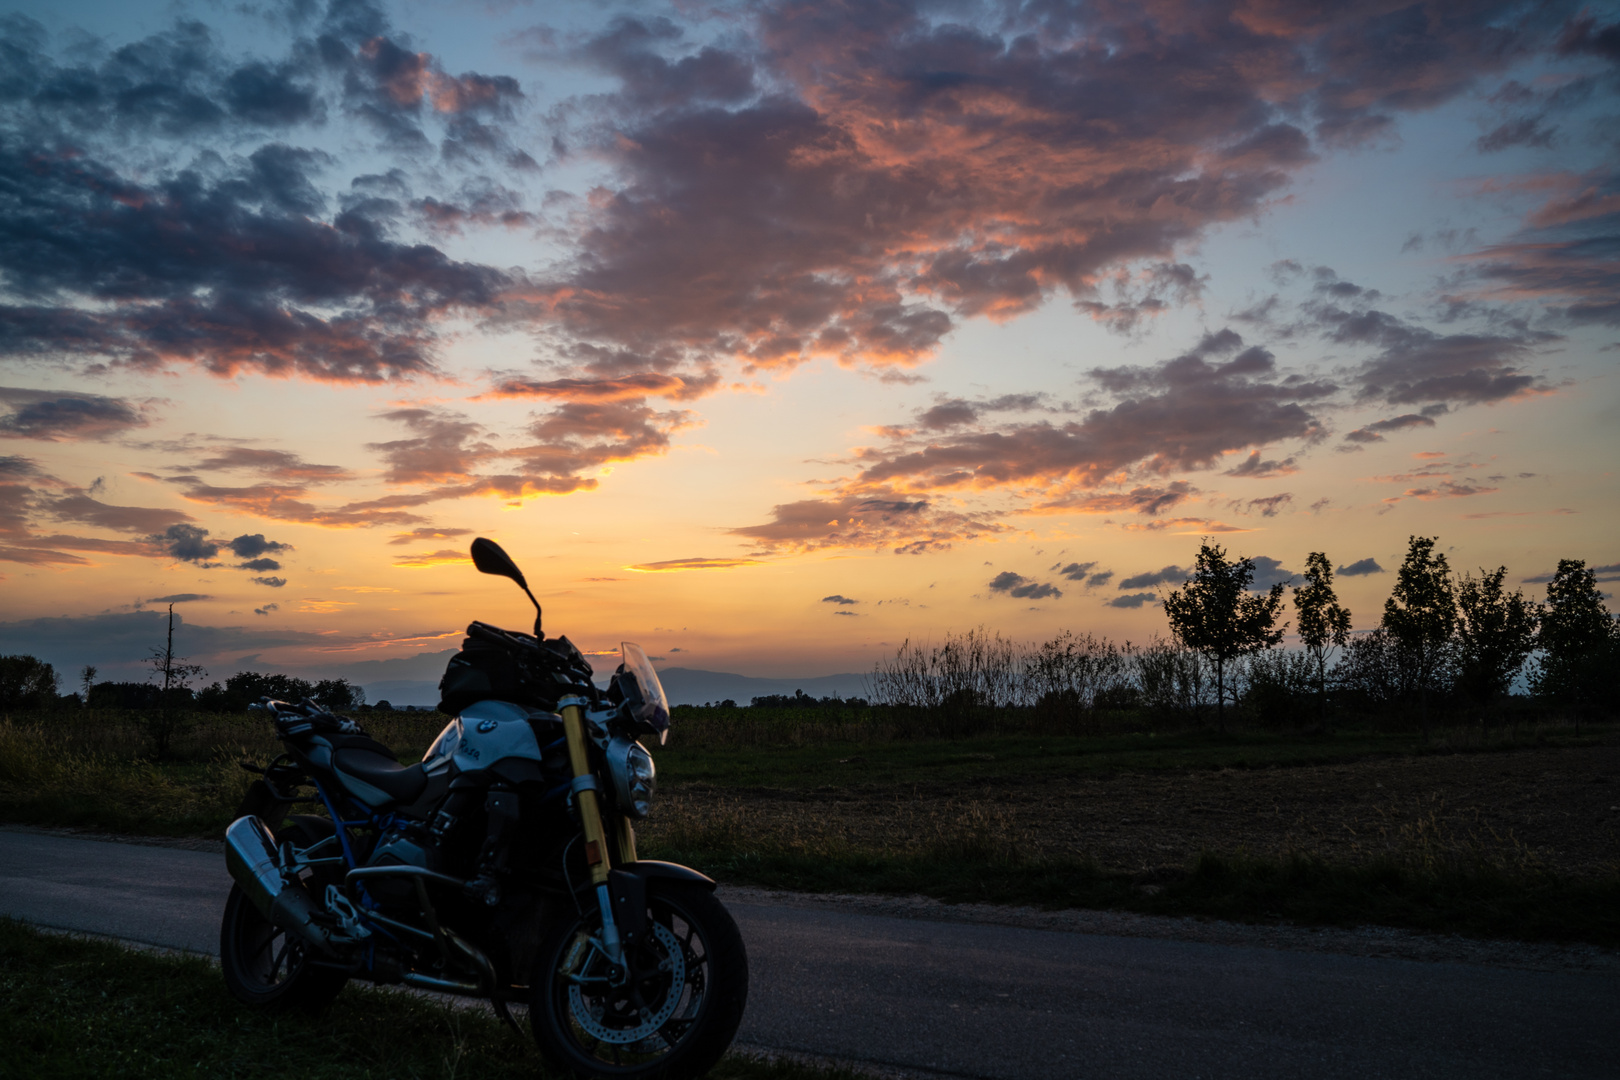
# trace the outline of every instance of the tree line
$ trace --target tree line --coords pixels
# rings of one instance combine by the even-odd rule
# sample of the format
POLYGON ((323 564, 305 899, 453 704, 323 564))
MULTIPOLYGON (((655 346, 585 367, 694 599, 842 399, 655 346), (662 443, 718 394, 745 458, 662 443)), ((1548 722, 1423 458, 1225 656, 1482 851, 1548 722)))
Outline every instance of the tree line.
POLYGON ((1620 674, 1620 623, 1606 608, 1594 572, 1578 559, 1561 559, 1541 602, 1506 586, 1507 568, 1457 575, 1432 537, 1413 536, 1376 629, 1353 635, 1351 612, 1337 599, 1331 561, 1321 551, 1308 554, 1302 584, 1254 590, 1255 564, 1205 540, 1188 580, 1163 598, 1170 636, 1136 644, 1068 632, 1031 647, 981 629, 947 636, 938 646, 907 642, 874 669, 871 684, 874 703, 931 711, 943 729, 974 726, 973 713, 986 709, 1028 708, 1062 716, 1130 709, 1212 720, 1223 729, 1230 708, 1266 724, 1314 722, 1325 727, 1332 710, 1372 714, 1412 712, 1426 730, 1433 707, 1470 710, 1484 720, 1520 687, 1533 699, 1580 715, 1615 711, 1614 679, 1620 674), (1290 606, 1302 649, 1279 649, 1289 627, 1290 606))

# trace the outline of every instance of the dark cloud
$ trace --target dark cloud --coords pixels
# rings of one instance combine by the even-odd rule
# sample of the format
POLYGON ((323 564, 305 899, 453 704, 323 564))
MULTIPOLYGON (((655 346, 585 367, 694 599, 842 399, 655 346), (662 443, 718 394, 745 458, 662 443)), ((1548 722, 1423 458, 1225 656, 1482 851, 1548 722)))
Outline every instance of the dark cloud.
POLYGON ((1435 421, 1427 416, 1416 414, 1407 414, 1400 416, 1378 421, 1348 433, 1344 437, 1347 441, 1360 443, 1384 442, 1384 432, 1402 430, 1415 427, 1435 427, 1435 421))
POLYGON ((1257 591, 1266 591, 1276 584, 1290 585, 1301 579, 1299 575, 1282 567, 1277 559, 1264 556, 1256 556, 1251 559, 1254 567, 1254 576, 1252 580, 1252 588, 1257 591))
MULTIPOLYGON (((240 535, 227 543, 231 550, 238 558, 255 558, 262 555, 279 553, 292 550, 291 544, 267 540, 262 533, 240 535)), ((257 566, 250 569, 259 569, 257 566)))
POLYGON ((853 605, 860 602, 854 599, 845 597, 841 595, 834 594, 829 596, 823 597, 821 602, 828 603, 833 603, 839 605, 853 605))
POLYGON ((947 509, 934 504, 928 499, 902 499, 891 492, 875 491, 869 494, 837 495, 774 506, 771 521, 764 524, 733 529, 729 532, 752 541, 763 549, 775 551, 809 551, 837 548, 889 549, 898 554, 918 554, 947 549, 956 541, 973 539, 1006 530, 990 514, 947 509))
POLYGON ((159 547, 163 554, 177 561, 191 562, 203 567, 219 565, 211 561, 220 553, 221 545, 208 539, 208 530, 194 525, 176 523, 162 533, 148 537, 149 542, 159 547))
POLYGON ((212 595, 192 593, 180 593, 152 598, 144 602, 148 604, 161 604, 180 603, 209 600, 213 599, 212 595))
MULTIPOLYGON (((0 437, 24 438, 48 441, 89 439, 104 440, 147 425, 149 421, 144 410, 120 399, 88 394, 0 387, 0 403, 8 411, 0 420, 0 437)), ((0 342, 5 338, 5 331, 0 328, 0 342)))
POLYGON ((1274 517, 1286 506, 1293 501, 1293 494, 1284 492, 1271 496, 1252 499, 1242 502, 1242 507, 1245 512, 1252 513, 1257 511, 1264 517, 1274 517))
POLYGON ((1154 604, 1160 602, 1157 594, 1150 592, 1138 592, 1115 597, 1105 602, 1106 606, 1125 609, 1137 609, 1147 604, 1154 604))
POLYGON ((1191 576, 1191 570, 1170 565, 1156 571, 1151 571, 1125 578, 1118 583, 1120 590, 1137 589, 1160 584, 1181 585, 1191 576))
MULTIPOLYGON (((1113 407, 1092 409, 1082 419, 1065 423, 1013 423, 994 430, 939 435, 918 446, 899 439, 892 447, 866 451, 860 482, 932 490, 1035 482, 1078 489, 1094 488, 1124 468, 1156 473, 1210 467, 1228 452, 1294 438, 1313 439, 1321 430, 1311 407, 1337 391, 1333 383, 1278 377, 1271 353, 1257 347, 1244 348, 1240 335, 1226 330, 1210 335, 1184 355, 1154 366, 1092 370, 1090 378, 1118 399, 1113 407)), ((1143 488, 1126 495, 1079 494, 1046 502, 1052 509, 1128 509, 1157 513, 1194 493, 1183 481, 1161 488, 1143 488)))
POLYGON ((248 471, 270 479, 286 482, 305 483, 335 482, 352 479, 354 474, 349 470, 340 466, 307 463, 296 453, 286 451, 241 447, 226 447, 214 451, 210 457, 183 467, 188 471, 248 471))
POLYGON ((279 609, 279 605, 275 603, 268 603, 262 607, 254 609, 254 615, 267 616, 279 609))
POLYGON ((282 564, 276 560, 269 558, 258 558, 237 564, 237 568, 263 573, 282 569, 282 564))
POLYGON ((1337 568, 1336 573, 1341 576, 1350 577, 1363 576, 1385 572, 1374 558, 1368 557, 1337 568))
MULTIPOLYGON (((60 670, 76 671, 85 664, 94 664, 111 678, 121 664, 128 677, 143 678, 138 672, 141 658, 163 645, 167 631, 168 613, 159 611, 135 611, 86 616, 54 617, 0 622, 0 654, 28 653, 53 664, 60 670)), ((245 653, 283 646, 332 644, 333 638, 318 633, 287 630, 270 632, 256 628, 192 624, 179 611, 175 612, 175 652, 201 663, 229 662, 245 653)))
POLYGON ((182 511, 160 508, 121 506, 103 503, 81 492, 74 492, 58 498, 45 497, 38 500, 37 508, 58 520, 78 522, 126 532, 146 533, 161 532, 171 526, 192 521, 191 516, 182 511))
POLYGON ((1002 592, 1014 598, 1028 599, 1061 598, 1062 592, 1056 587, 1047 583, 1040 583, 1013 572, 1008 571, 999 574, 987 584, 992 592, 1002 592))
POLYGON ((283 588, 287 583, 287 579, 273 576, 265 576, 263 577, 255 577, 251 579, 254 583, 271 588, 283 588))
POLYGON ((1289 457, 1282 460, 1262 460, 1261 450, 1255 450, 1242 462, 1233 468, 1225 471, 1225 475, 1236 477, 1255 478, 1269 478, 1293 474, 1298 471, 1294 457, 1289 457))
POLYGON ((440 482, 467 479, 479 463, 494 457, 498 453, 491 444, 480 439, 483 429, 460 413, 424 408, 398 409, 382 414, 383 418, 400 423, 415 433, 413 438, 368 444, 368 448, 380 452, 388 465, 384 477, 392 483, 440 482))
POLYGON ((546 59, 585 62, 618 82, 616 91, 581 99, 557 146, 608 163, 615 174, 586 213, 577 260, 560 265, 532 294, 584 366, 605 377, 668 370, 692 356, 731 355, 763 368, 791 365, 815 354, 874 364, 910 364, 931 352, 959 318, 1029 312, 1058 292, 1119 328, 1197 295, 1198 276, 1174 254, 1214 224, 1251 217, 1314 156, 1312 142, 1354 143, 1382 137, 1399 112, 1431 108, 1552 41, 1552 25, 1505 0, 1477 5, 1334 9, 1043 4, 1003 7, 991 18, 898 2, 867 9, 841 4, 767 2, 728 24, 724 45, 691 43, 680 24, 652 17, 623 18, 569 48, 543 34, 546 59))
POLYGON ((31 459, 16 455, 0 455, 0 477, 10 477, 33 476, 40 474, 37 464, 31 459))
POLYGON ((1528 357, 1533 346, 1548 340, 1545 334, 1524 329, 1506 334, 1440 334, 1376 309, 1348 310, 1332 304, 1317 305, 1310 309, 1333 343, 1369 346, 1380 350, 1379 355, 1362 365, 1358 373, 1358 395, 1364 399, 1381 399, 1393 405, 1436 403, 1491 403, 1546 389, 1540 379, 1516 366, 1528 357))
POLYGON ((0 148, 0 272, 12 299, 0 309, 0 355, 81 359, 153 369, 188 362, 225 377, 246 370, 334 381, 377 382, 433 370, 434 323, 447 314, 492 311, 510 280, 504 272, 451 259, 433 247, 392 242, 369 219, 347 212, 327 221, 318 215, 323 201, 309 177, 324 159, 315 153, 273 143, 255 150, 240 168, 213 175, 195 168, 134 178, 95 153, 8 142, 0 148))

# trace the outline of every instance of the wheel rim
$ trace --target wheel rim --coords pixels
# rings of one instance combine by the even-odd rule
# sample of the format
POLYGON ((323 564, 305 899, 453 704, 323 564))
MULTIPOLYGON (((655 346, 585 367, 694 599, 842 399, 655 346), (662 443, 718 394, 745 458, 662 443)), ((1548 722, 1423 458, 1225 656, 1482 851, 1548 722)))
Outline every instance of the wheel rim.
POLYGON ((236 968, 244 984, 256 993, 269 994, 288 983, 302 967, 305 957, 305 946, 297 938, 271 923, 249 904, 244 903, 238 916, 236 933, 237 945, 236 968))
POLYGON ((673 1053, 695 1027, 706 1001, 710 967, 708 948, 694 921, 672 905, 649 919, 646 943, 625 953, 632 969, 620 986, 612 986, 605 975, 609 964, 601 946, 599 928, 588 926, 577 931, 553 975, 553 1000, 560 1028, 581 1055, 602 1066, 643 1066, 673 1053))

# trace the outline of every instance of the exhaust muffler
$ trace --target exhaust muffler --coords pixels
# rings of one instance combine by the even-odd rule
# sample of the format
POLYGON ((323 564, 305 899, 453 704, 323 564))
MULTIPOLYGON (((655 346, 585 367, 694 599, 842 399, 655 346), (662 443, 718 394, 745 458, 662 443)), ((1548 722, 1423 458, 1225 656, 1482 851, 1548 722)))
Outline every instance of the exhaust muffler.
POLYGON ((283 873, 273 835, 258 816, 245 815, 232 823, 225 832, 227 864, 230 875, 255 907, 267 920, 327 954, 337 954, 339 944, 330 928, 317 921, 318 906, 299 880, 283 873))

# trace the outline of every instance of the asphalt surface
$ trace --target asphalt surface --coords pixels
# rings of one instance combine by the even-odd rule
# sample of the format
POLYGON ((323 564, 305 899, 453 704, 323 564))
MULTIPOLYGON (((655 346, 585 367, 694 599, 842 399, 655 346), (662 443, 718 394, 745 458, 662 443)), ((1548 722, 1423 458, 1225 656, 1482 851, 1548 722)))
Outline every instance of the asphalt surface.
MULTIPOLYGON (((993 1078, 1123 1077, 1620 1077, 1620 979, 1611 974, 1535 972, 1457 963, 1433 963, 909 919, 733 900, 729 902, 749 949, 751 976, 750 1004, 738 1041, 749 1046, 866 1063, 887 1071, 993 1078)), ((220 855, 0 830, 0 912, 40 925, 213 954, 229 880, 220 855)))

